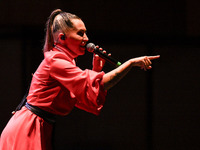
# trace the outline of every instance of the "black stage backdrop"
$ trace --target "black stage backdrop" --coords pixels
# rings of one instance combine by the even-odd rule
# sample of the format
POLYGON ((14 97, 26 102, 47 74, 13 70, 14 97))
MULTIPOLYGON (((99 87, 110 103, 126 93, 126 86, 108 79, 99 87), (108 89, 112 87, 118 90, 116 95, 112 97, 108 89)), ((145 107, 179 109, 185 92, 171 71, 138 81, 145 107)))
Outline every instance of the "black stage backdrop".
MULTIPOLYGON (((0 81, 0 92, 1 96, 0 115, 1 122, 0 127, 1 132, 12 115, 10 114, 15 108, 22 98, 31 79, 31 75, 37 68, 43 57, 42 51, 45 23, 52 10, 60 8, 64 11, 75 13, 82 18, 86 25, 90 42, 97 44, 113 54, 111 55, 122 62, 130 58, 145 55, 155 55, 160 54, 162 58, 154 61, 152 70, 144 72, 138 68, 133 68, 125 78, 108 92, 107 100, 100 116, 96 116, 75 108, 68 116, 57 118, 56 133, 56 150, 73 150, 120 150, 124 149, 147 150, 199 150, 200 146, 199 142, 200 138, 200 103, 199 99, 200 95, 200 73, 199 68, 200 44, 200 14, 199 9, 200 1, 196 0, 153 0, 149 1, 141 0, 118 1, 110 0, 89 0, 83 1, 79 0, 69 1, 64 0, 50 1, 47 0, 17 1, 6 0, 8 1, 1 1, 0 9, 1 13, 0 18, 1 22, 0 27, 0 45, 1 55, 0 64, 1 68, 0 81)), ((82 69, 91 68, 92 54, 87 52, 86 54, 78 58, 77 63, 82 69)), ((105 73, 114 68, 107 63, 105 67, 105 73)))

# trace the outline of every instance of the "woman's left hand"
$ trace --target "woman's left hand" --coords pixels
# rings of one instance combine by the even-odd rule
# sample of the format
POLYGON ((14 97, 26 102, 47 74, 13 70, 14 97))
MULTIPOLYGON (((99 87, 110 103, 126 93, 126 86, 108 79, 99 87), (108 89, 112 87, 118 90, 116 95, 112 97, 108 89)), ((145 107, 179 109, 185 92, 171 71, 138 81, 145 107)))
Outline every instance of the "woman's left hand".
MULTIPOLYGON (((94 54, 93 57, 93 69, 91 69, 97 72, 100 72, 102 70, 105 63, 105 60, 102 58, 98 56, 100 55, 94 54)), ((100 48, 98 49, 104 52, 102 53, 106 53, 106 51, 101 48, 98 47, 100 46, 95 46, 98 48, 100 48)))

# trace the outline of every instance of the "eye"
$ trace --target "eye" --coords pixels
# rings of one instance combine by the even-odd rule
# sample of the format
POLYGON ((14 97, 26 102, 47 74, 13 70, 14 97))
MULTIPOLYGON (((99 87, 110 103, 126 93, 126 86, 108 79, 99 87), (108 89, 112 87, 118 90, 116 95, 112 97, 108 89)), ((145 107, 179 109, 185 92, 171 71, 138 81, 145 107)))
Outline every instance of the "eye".
POLYGON ((82 37, 83 37, 85 32, 83 31, 78 31, 77 34, 82 37))

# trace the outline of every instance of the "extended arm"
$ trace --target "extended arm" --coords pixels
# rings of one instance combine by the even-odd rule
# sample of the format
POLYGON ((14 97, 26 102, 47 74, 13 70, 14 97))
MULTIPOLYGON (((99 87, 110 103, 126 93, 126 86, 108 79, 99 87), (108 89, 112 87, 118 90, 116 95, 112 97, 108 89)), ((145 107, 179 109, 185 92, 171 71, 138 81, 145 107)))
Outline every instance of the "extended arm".
POLYGON ((159 56, 145 56, 131 59, 127 61, 117 68, 107 73, 103 76, 104 90, 108 90, 109 89, 119 82, 130 70, 130 69, 134 66, 142 67, 140 68, 146 70, 149 69, 153 68, 151 66, 151 60, 159 58, 161 56, 157 55, 159 56))

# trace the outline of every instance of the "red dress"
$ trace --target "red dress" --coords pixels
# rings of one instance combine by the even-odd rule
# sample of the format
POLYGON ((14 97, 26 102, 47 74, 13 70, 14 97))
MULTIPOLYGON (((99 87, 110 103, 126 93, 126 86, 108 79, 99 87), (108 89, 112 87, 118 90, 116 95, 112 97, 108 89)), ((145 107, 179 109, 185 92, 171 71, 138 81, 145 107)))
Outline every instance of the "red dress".
MULTIPOLYGON (((105 101, 106 91, 103 90, 103 85, 102 78, 105 72, 96 72, 88 69, 82 70, 76 66, 73 58, 72 54, 67 51, 63 46, 58 45, 51 50, 53 51, 45 52, 44 59, 34 74, 32 80, 31 85, 27 99, 27 102, 32 105, 40 108, 50 113, 63 116, 69 114, 72 109, 75 106, 86 111, 94 114, 99 115, 105 101)), ((52 150, 51 136, 52 138, 52 125, 33 113, 25 107, 22 107, 22 109, 14 114, 6 126, 1 135, 0 144, 0 150, 52 150)))

